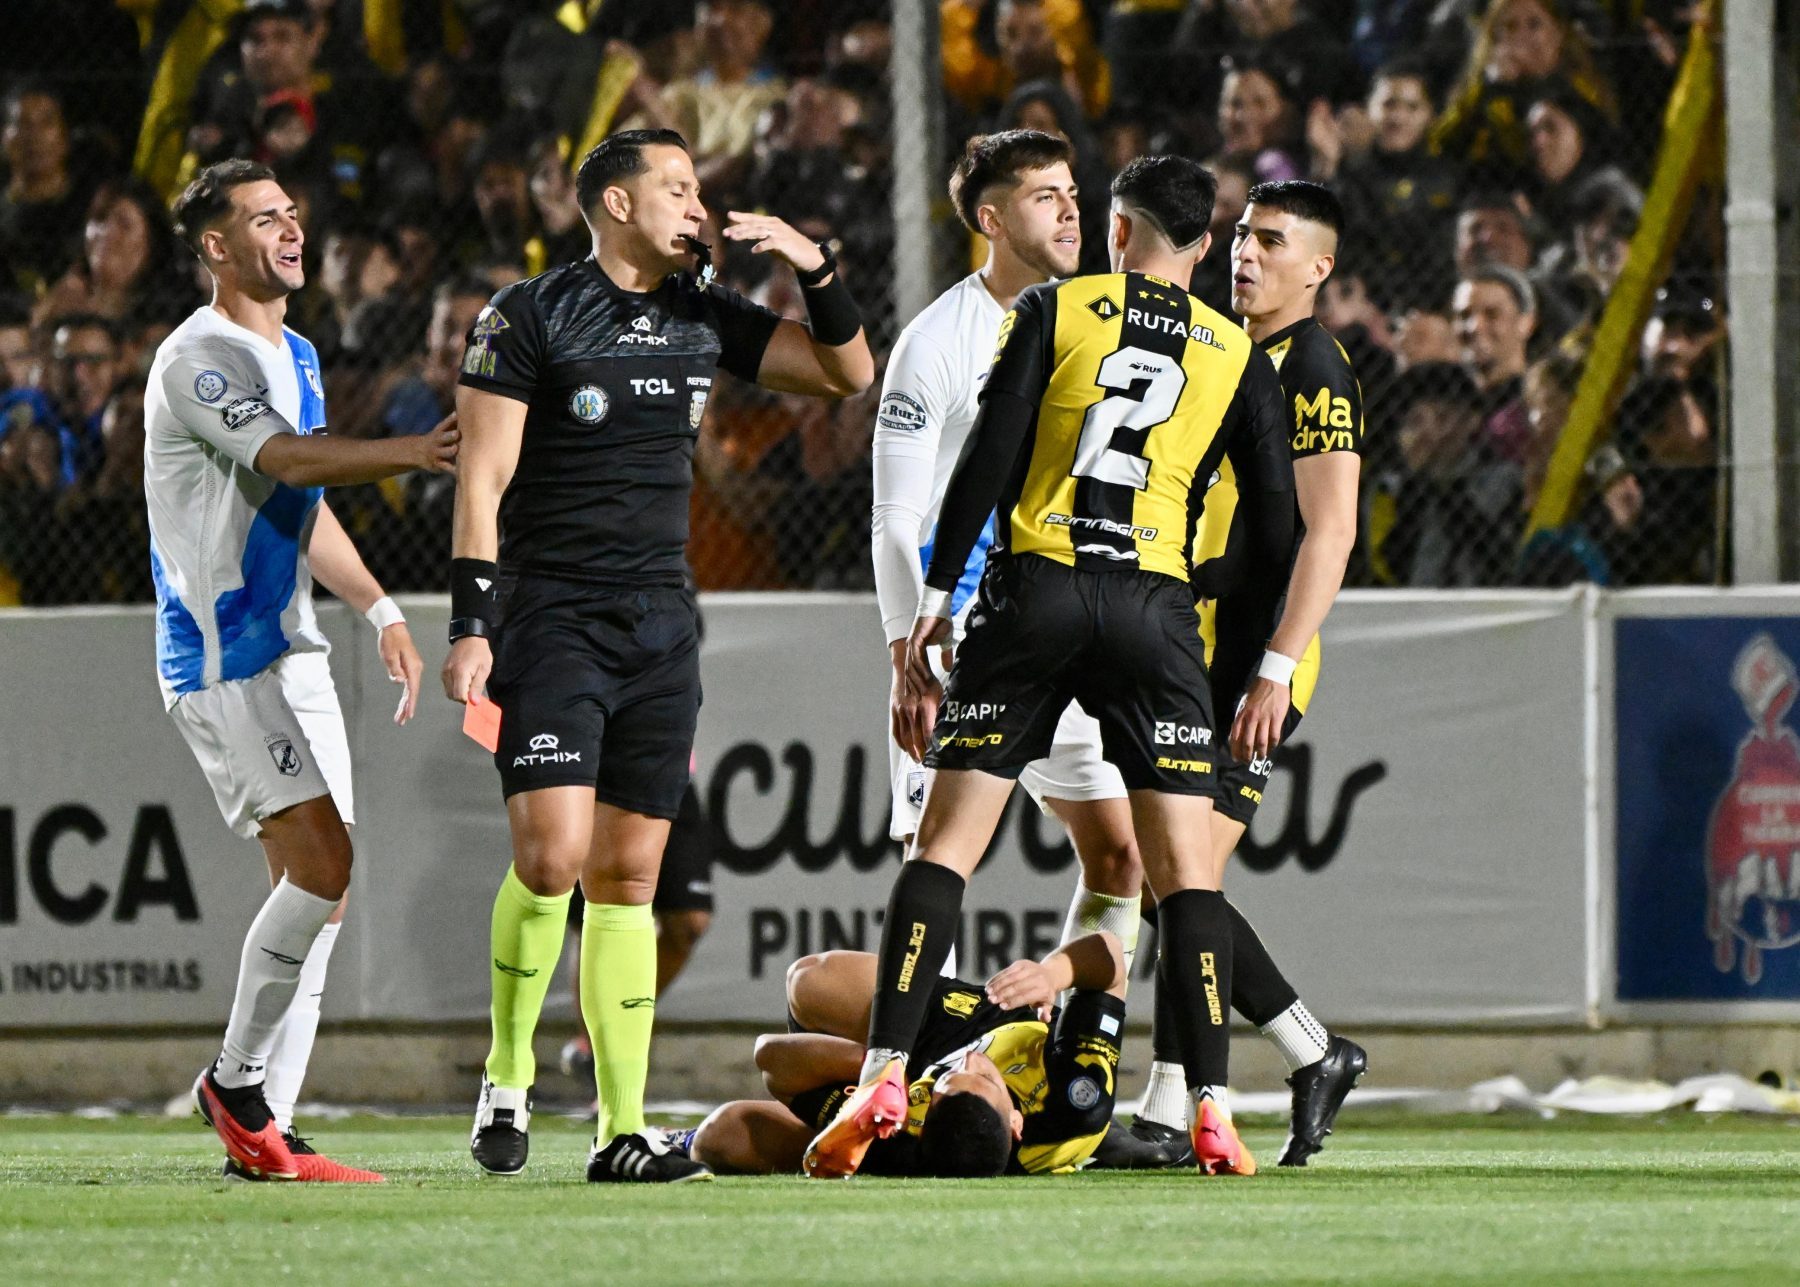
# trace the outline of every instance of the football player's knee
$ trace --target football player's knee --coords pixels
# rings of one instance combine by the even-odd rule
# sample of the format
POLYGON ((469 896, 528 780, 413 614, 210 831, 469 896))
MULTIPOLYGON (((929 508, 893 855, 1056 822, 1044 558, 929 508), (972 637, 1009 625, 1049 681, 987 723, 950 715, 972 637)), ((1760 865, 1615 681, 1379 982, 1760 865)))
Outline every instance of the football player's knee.
POLYGON ((804 1024, 806 1020, 807 1003, 811 998, 813 977, 824 963, 824 956, 820 954, 811 954, 795 959, 787 969, 785 989, 788 1007, 794 1018, 804 1024))

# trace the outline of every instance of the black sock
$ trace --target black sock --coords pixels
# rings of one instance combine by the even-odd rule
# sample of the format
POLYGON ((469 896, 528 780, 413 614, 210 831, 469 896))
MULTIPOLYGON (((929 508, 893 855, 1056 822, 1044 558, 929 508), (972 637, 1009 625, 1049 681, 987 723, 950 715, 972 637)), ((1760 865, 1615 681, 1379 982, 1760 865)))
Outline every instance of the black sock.
POLYGON ((1221 891, 1184 889, 1160 901, 1158 994, 1169 994, 1170 1017, 1190 1091, 1228 1085, 1232 942, 1232 924, 1228 905, 1221 891))
POLYGON ((1159 929, 1158 949, 1157 984, 1154 996, 1152 1038, 1152 1056, 1156 1062, 1179 1065, 1183 1062, 1181 1045, 1177 1034, 1178 1026, 1175 1014, 1172 989, 1164 985, 1162 969, 1163 947, 1159 929))
POLYGON ((917 1037, 936 981, 956 937, 966 880, 951 869, 933 863, 905 862, 892 890, 883 925, 879 958, 877 990, 873 999, 867 1047, 908 1052, 917 1037))
POLYGON ((1227 900, 1232 936, 1231 996, 1233 1008, 1247 1020, 1259 1028, 1275 1019, 1298 1000, 1297 994, 1275 963, 1254 929, 1238 909, 1227 900))

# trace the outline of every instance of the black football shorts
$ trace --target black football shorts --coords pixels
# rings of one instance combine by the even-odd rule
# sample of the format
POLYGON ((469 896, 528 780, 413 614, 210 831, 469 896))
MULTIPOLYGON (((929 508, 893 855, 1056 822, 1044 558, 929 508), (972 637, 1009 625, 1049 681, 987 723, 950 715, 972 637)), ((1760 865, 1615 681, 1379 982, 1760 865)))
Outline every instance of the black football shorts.
POLYGON ((990 558, 949 677, 925 763, 937 769, 977 770, 1015 779, 1027 764, 1048 755, 1062 710, 1074 699, 1100 724, 1105 758, 1117 767, 1127 788, 1212 797, 1216 794, 1213 710, 1197 614, 1189 585, 1166 575, 1135 570, 1088 571, 1031 554, 990 558))
POLYGON ((692 747, 701 699, 697 611, 694 595, 687 588, 603 588, 545 576, 523 575, 505 602, 488 690, 502 711, 496 760, 505 796, 553 786, 592 786, 598 802, 654 817, 675 820, 689 782, 692 747))

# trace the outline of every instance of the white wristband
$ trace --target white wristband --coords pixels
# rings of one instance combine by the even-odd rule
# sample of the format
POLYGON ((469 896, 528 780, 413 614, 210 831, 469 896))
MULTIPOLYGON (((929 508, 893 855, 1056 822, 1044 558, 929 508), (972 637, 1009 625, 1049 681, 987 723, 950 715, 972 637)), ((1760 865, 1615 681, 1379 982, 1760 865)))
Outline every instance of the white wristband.
POLYGON ((916 615, 920 617, 931 617, 949 619, 952 615, 951 608, 952 592, 925 587, 922 593, 916 615))
POLYGON ((1260 662, 1257 673, 1258 677, 1282 686, 1290 686, 1298 664, 1297 660, 1273 651, 1265 651, 1260 662))
POLYGON ((390 626, 403 623, 405 619, 399 607, 391 596, 383 596, 372 605, 365 613, 365 617, 378 632, 390 626))

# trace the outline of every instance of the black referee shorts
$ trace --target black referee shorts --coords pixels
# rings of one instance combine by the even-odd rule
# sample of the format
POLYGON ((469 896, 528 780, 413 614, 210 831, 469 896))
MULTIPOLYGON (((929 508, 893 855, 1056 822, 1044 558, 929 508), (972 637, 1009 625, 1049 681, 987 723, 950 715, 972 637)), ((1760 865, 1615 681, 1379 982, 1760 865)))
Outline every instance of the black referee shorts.
POLYGON ((675 819, 689 782, 691 753, 701 698, 696 601, 691 591, 681 588, 615 589, 535 575, 521 575, 506 602, 487 688, 502 712, 496 761, 505 795, 556 786, 592 786, 598 802, 654 817, 675 819))
POLYGON ((1035 555, 990 558, 950 674, 925 764, 936 769, 977 770, 1015 779, 1026 765, 1049 754, 1059 717, 1073 699, 1101 726, 1104 756, 1117 767, 1127 788, 1212 797, 1216 795, 1213 715, 1204 648, 1190 586, 1174 577, 1142 571, 1086 571, 1035 555))

